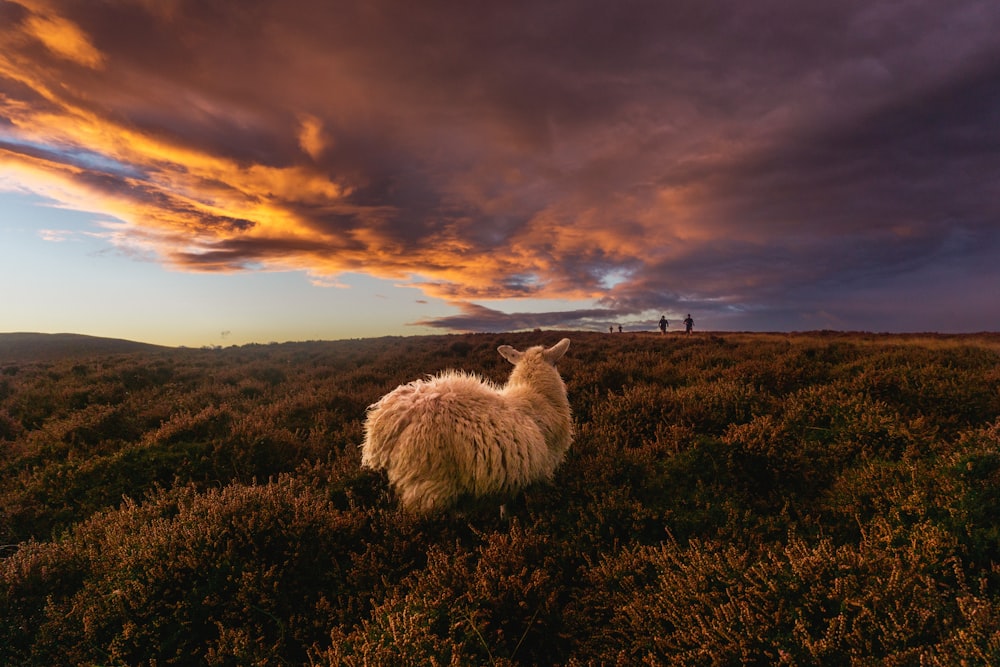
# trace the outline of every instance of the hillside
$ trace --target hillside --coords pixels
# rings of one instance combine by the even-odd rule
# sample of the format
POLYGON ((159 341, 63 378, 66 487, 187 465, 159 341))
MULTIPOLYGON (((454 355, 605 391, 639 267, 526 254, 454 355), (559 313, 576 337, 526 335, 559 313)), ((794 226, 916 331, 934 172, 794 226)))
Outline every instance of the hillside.
POLYGON ((0 362, 11 361, 46 361, 88 356, 138 352, 149 352, 160 349, 169 349, 154 345, 125 340, 66 333, 51 334, 17 332, 13 333, 0 333, 0 362))
POLYGON ((540 332, 339 341, 62 358, 43 365, 5 361, 0 371, 0 664, 629 665, 793 664, 1000 665, 1000 339, 996 336, 901 336, 841 333, 682 335, 540 332), (508 518, 499 517, 499 498, 466 501, 457 511, 422 520, 401 513, 384 476, 359 468, 365 407, 401 383, 451 367, 474 371, 502 383, 511 368, 496 352, 497 345, 552 344, 566 334, 573 342, 560 364, 574 414, 576 440, 552 482, 534 485, 507 504, 508 518))

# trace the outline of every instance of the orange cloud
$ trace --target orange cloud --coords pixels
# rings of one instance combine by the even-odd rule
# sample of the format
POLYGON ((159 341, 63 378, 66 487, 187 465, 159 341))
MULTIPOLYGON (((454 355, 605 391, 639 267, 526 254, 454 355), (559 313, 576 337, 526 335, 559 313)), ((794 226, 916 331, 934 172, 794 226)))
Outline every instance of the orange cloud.
MULTIPOLYGON (((122 249, 154 257, 181 270, 231 271, 249 268, 304 269, 320 284, 337 284, 336 274, 359 269, 378 276, 418 281, 430 295, 498 298, 533 295, 580 299, 600 296, 602 274, 631 261, 659 238, 649 225, 625 221, 630 213, 619 206, 620 216, 579 203, 536 204, 554 195, 552 175, 521 161, 525 148, 532 149, 495 114, 454 127, 455 112, 440 114, 443 125, 429 141, 399 124, 401 110, 378 104, 378 96, 402 89, 417 95, 416 89, 368 85, 336 68, 351 93, 370 114, 386 113, 386 119, 372 118, 374 137, 386 129, 409 150, 428 150, 417 162, 432 175, 435 163, 451 155, 433 142, 456 130, 488 151, 490 142, 516 140, 509 149, 486 155, 473 168, 442 174, 429 186, 437 191, 424 210, 412 210, 405 181, 350 162, 344 163, 341 177, 327 121, 315 114, 284 114, 286 125, 273 130, 287 135, 313 162, 248 160, 231 157, 160 128, 135 123, 81 91, 85 83, 73 77, 63 84, 64 71, 32 60, 23 41, 0 66, 1 74, 31 89, 45 104, 25 104, 9 98, 0 102, 19 143, 5 146, 7 168, 66 205, 114 217, 102 223, 102 234, 122 249), (496 220, 522 220, 510 229, 496 227, 496 220), (599 265, 593 271, 583 266, 593 260, 599 265)), ((76 24, 39 2, 21 24, 21 30, 61 59, 105 70, 106 76, 134 80, 121 61, 106 58, 76 24)), ((210 91, 184 93, 201 118, 248 118, 245 108, 210 91)), ((423 123, 431 108, 420 102, 414 105, 423 123)))
POLYGON ((322 120, 311 115, 302 115, 300 122, 301 123, 298 136, 300 147, 315 160, 318 160, 329 145, 329 139, 324 129, 322 120))
MULTIPOLYGON (((71 207, 108 214, 124 222, 117 230, 116 243, 124 243, 126 229, 132 231, 146 250, 153 250, 179 268, 186 266, 185 258, 200 253, 220 242, 246 236, 251 239, 308 239, 316 243, 318 233, 294 208, 298 206, 337 206, 351 190, 308 165, 273 166, 264 164, 246 164, 146 133, 70 101, 45 82, 29 78, 30 71, 20 70, 17 76, 50 103, 40 108, 2 99, 4 112, 16 134, 17 143, 0 144, 0 155, 9 179, 71 207)), ((221 268, 195 262, 193 268, 221 268)), ((229 269, 239 268, 238 260, 224 266, 229 269)))
POLYGON ((25 31, 37 39, 54 54, 83 66, 94 69, 100 68, 104 62, 104 57, 93 45, 86 34, 75 24, 61 17, 53 15, 45 16, 34 14, 26 20, 25 31))

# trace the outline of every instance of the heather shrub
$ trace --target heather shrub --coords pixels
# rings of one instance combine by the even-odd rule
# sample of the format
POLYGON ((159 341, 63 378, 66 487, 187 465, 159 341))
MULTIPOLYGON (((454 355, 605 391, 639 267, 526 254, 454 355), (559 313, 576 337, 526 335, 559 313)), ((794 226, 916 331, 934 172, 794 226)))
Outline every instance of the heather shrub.
POLYGON ((921 449, 933 432, 922 419, 905 419, 884 403, 833 385, 807 387, 786 397, 774 411, 756 416, 747 423, 732 422, 722 438, 735 449, 735 455, 759 471, 756 477, 770 486, 776 485, 778 493, 812 494, 823 489, 845 470, 865 461, 880 459, 897 460, 910 448, 921 449))
MULTIPOLYGON (((48 600, 79 589, 86 575, 88 566, 86 560, 70 546, 62 543, 41 543, 26 541, 14 549, 12 545, 4 545, 3 560, 0 560, 0 617, 4 618, 0 626, 0 655, 6 664, 43 664, 42 660, 34 659, 35 645, 39 638, 39 629, 45 618, 45 608, 48 600)), ((63 659, 52 656, 56 665, 63 659)))
POLYGON ((926 417, 945 435, 952 437, 963 429, 993 419, 1000 410, 1000 356, 995 351, 960 348, 933 353, 928 350, 897 350, 884 359, 879 356, 860 365, 849 383, 853 389, 896 406, 907 414, 926 417))
POLYGON ((483 535, 483 542, 471 550, 458 545, 430 548, 425 567, 411 574, 374 609, 371 617, 350 633, 335 629, 330 648, 316 655, 316 663, 334 665, 401 664, 513 664, 520 654, 530 656, 531 662, 553 662, 559 653, 560 608, 557 565, 548 539, 514 524, 507 534, 483 535))
POLYGON ((594 435, 608 442, 615 442, 620 448, 635 448, 657 440, 658 433, 664 431, 674 424, 672 417, 677 408, 674 404, 674 391, 669 388, 641 384, 626 388, 620 393, 609 393, 591 410, 589 421, 582 425, 581 432, 594 435))
POLYGON ((75 459, 48 465, 11 481, 8 487, 8 498, 2 512, 8 537, 24 537, 46 538, 101 509, 116 506, 126 496, 140 497, 147 490, 159 485, 168 485, 180 476, 185 479, 197 479, 205 477, 194 472, 203 451, 196 445, 176 443, 170 446, 134 446, 80 461, 75 459))
POLYGON ((19 422, 4 411, 0 411, 0 441, 10 441, 14 440, 21 434, 22 430, 19 422))
POLYGON ((973 561, 982 568, 990 567, 988 575, 992 583, 1000 585, 1000 527, 1000 423, 1000 418, 991 425, 964 433, 960 439, 955 451, 941 463, 951 480, 955 480, 957 489, 949 498, 949 505, 955 508, 956 520, 954 530, 967 545, 973 561))
POLYGON ((756 354, 750 354, 727 370, 725 376, 753 387, 755 391, 776 396, 784 396, 806 385, 821 382, 815 366, 804 364, 797 358, 796 349, 786 340, 783 345, 762 349, 756 354))
POLYGON ((498 498, 462 503, 454 512, 419 520, 401 513, 384 477, 359 467, 364 408, 401 383, 449 368, 471 369, 500 382, 510 371, 494 350, 502 343, 521 348, 557 341, 565 332, 527 332, 245 346, 218 350, 181 350, 4 363, 0 381, 0 664, 491 664, 495 665, 790 664, 986 665, 1000 663, 1000 344, 998 336, 899 336, 837 333, 668 336, 570 333, 572 348, 558 364, 567 387, 578 436, 551 483, 532 484, 498 511, 498 498))
POLYGON ((374 582, 352 576, 352 557, 368 538, 369 513, 336 511, 328 500, 288 476, 268 485, 235 485, 199 493, 192 486, 156 496, 141 506, 129 501, 121 509, 95 516, 47 554, 39 547, 18 552, 3 562, 6 586, 22 591, 20 583, 39 570, 76 563, 77 575, 35 602, 37 617, 30 619, 37 633, 30 659, 47 664, 111 662, 129 664, 179 663, 225 664, 304 659, 306 648, 328 634, 331 626, 356 618, 366 610, 364 590, 374 582), (57 555, 46 568, 36 562, 57 555))
POLYGON ((587 572, 587 593, 573 604, 568 623, 584 637, 583 655, 607 656, 622 664, 847 664, 867 661, 891 664, 916 664, 969 637, 969 625, 977 625, 976 638, 962 647, 966 655, 995 655, 996 633, 984 632, 975 614, 994 614, 997 605, 971 589, 962 573, 953 537, 927 523, 900 530, 880 520, 867 526, 858 544, 837 546, 828 538, 811 543, 792 535, 785 544, 766 547, 756 552, 716 542, 693 541, 686 546, 667 540, 661 546, 635 548, 603 559, 587 572))

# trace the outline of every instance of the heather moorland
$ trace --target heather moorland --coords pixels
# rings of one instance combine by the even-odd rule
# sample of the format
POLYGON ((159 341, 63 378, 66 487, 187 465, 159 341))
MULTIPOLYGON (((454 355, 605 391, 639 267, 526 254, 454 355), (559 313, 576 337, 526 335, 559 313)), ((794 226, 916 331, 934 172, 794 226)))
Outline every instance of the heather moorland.
POLYGON ((0 663, 34 665, 421 665, 794 664, 983 665, 1000 663, 1000 335, 716 334, 539 332, 391 338, 233 347, 213 350, 92 348, 59 354, 0 357, 0 663), (365 407, 401 383, 453 367, 503 382, 511 367, 495 352, 498 345, 552 344, 565 335, 573 342, 559 366, 568 388, 577 438, 552 482, 532 486, 512 500, 501 518, 498 498, 470 499, 454 512, 419 519, 402 513, 383 476, 359 467, 365 407))

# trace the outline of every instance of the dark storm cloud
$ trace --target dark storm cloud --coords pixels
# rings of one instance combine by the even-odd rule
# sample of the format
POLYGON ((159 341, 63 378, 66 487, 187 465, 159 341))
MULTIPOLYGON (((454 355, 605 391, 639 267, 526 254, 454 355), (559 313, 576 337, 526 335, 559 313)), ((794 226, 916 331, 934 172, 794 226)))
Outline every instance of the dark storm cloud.
POLYGON ((459 314, 423 324, 471 330, 544 326, 603 326, 604 320, 696 311, 706 324, 734 328, 907 327, 923 321, 898 304, 910 302, 960 315, 961 327, 996 328, 997 307, 959 296, 998 276, 991 261, 998 247, 1000 162, 1000 6, 979 0, 810 3, 780 1, 417 3, 382 0, 353 3, 212 2, 121 0, 103 3, 0 0, 0 167, 22 186, 122 221, 109 236, 118 245, 139 244, 176 268, 194 270, 302 269, 322 278, 353 270, 399 280, 461 305, 459 314), (577 300, 594 308, 536 314, 508 314, 472 301, 522 298, 577 300))

